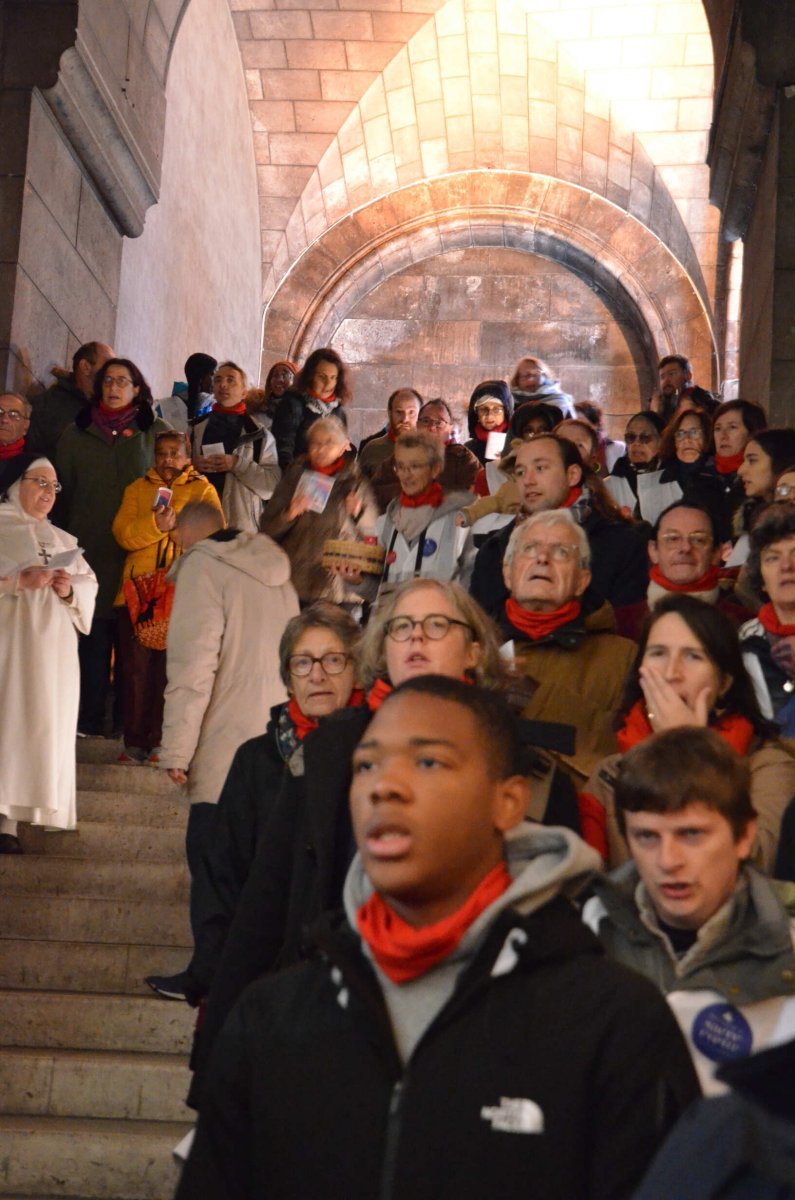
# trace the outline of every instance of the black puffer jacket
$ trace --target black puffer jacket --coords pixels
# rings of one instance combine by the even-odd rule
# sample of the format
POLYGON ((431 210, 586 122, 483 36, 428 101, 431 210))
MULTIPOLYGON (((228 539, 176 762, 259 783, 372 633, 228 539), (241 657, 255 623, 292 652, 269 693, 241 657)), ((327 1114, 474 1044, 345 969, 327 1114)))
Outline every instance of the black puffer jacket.
POLYGON ((495 921, 481 949, 460 977, 453 995, 425 1031, 405 1068, 399 1059, 378 981, 348 925, 320 939, 321 959, 259 982, 248 990, 220 1034, 195 1142, 176 1200, 493 1200, 524 1196, 547 1200, 627 1200, 669 1127, 698 1091, 687 1051, 668 1007, 653 984, 607 960, 568 900, 556 898, 525 918, 508 908, 495 921), (502 950, 499 973, 490 975, 502 950))
MULTIPOLYGON (((279 467, 283 470, 298 456, 306 453, 308 428, 321 416, 321 412, 310 407, 311 397, 294 389, 285 392, 279 403, 272 420, 271 431, 276 443, 279 467)), ((347 417, 344 407, 339 404, 328 415, 333 416, 347 428, 347 417)))

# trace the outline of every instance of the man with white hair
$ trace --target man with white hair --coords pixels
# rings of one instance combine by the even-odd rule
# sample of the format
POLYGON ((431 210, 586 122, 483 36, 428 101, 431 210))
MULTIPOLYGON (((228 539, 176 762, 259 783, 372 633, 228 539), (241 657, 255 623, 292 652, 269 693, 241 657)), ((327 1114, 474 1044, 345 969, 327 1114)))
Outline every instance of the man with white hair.
POLYGON ((512 531, 503 562, 503 579, 510 594, 503 609, 502 628, 506 641, 502 652, 513 659, 517 669, 537 685, 524 712, 526 717, 575 725, 576 745, 574 754, 564 759, 576 782, 587 777, 589 770, 616 747, 611 722, 637 648, 630 640, 613 634, 613 615, 609 604, 603 602, 594 608, 583 599, 591 579, 589 538, 567 508, 535 512, 512 531))

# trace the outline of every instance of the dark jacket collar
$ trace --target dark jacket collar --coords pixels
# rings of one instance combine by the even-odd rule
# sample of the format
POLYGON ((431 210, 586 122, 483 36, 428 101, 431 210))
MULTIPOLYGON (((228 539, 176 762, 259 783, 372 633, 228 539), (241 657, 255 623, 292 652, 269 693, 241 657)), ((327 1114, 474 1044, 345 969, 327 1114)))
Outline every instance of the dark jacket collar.
MULTIPOLYGON (((144 401, 137 405, 138 410, 134 420, 134 424, 140 432, 147 432, 155 422, 155 415, 150 405, 144 401)), ((93 403, 89 403, 78 412, 75 418, 75 423, 81 431, 86 431, 93 422, 93 413, 94 407, 93 403)))

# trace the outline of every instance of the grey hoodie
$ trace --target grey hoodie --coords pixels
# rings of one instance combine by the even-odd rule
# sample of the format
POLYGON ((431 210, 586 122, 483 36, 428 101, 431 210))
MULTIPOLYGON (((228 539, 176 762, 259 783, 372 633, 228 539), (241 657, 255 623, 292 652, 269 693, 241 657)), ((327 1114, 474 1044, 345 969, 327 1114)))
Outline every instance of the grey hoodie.
MULTIPOLYGON (((394 984, 373 962, 390 1018, 397 1048, 403 1062, 407 1062, 425 1030, 451 997, 460 974, 474 957, 499 914, 509 907, 524 917, 561 894, 574 896, 601 864, 600 856, 575 834, 564 828, 539 826, 524 822, 505 837, 505 861, 514 883, 477 917, 453 952, 429 971, 408 983, 394 984)), ((343 901, 349 924, 357 932, 356 913, 374 891, 357 853, 349 869, 344 888, 343 901)), ((491 973, 502 973, 500 965, 506 952, 510 955, 510 935, 491 973)), ((368 946, 363 942, 363 952, 373 961, 368 946)), ((510 969, 507 959, 502 969, 510 969)))

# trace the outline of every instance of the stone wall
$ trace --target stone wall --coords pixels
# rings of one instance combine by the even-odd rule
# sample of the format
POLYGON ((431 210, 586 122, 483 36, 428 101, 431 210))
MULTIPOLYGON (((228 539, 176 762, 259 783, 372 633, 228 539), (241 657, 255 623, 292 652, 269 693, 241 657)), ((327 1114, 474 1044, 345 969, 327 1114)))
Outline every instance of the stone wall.
POLYGON ((115 347, 140 365, 157 395, 169 395, 173 381, 183 378, 183 363, 190 353, 200 350, 240 362, 254 379, 258 377, 261 318, 260 282, 261 268, 257 184, 243 70, 226 0, 191 0, 176 40, 168 76, 166 122, 159 204, 148 212, 142 237, 124 241, 115 347))
POLYGON ((639 410, 641 398, 650 395, 653 380, 632 324, 609 308, 605 297, 558 262, 504 247, 474 247, 463 250, 452 250, 391 276, 367 295, 340 324, 331 340, 353 371, 354 395, 350 424, 354 438, 371 432, 382 425, 386 397, 399 386, 411 386, 427 397, 441 395, 454 406, 465 438, 467 401, 476 383, 488 378, 509 378, 518 357, 533 352, 547 360, 565 389, 579 399, 597 399, 603 406, 610 431, 620 435, 627 415, 639 410))

